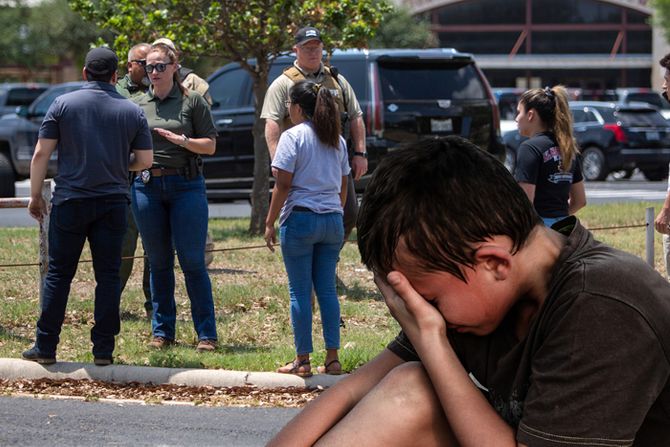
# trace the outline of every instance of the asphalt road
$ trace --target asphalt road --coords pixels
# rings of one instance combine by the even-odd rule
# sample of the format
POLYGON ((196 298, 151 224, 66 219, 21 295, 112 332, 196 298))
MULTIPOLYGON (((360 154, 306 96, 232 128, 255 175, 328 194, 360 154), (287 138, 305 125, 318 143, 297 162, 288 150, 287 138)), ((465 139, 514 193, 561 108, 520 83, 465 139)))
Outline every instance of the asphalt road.
POLYGON ((265 445, 270 438, 297 413, 299 409, 263 408, 205 407, 159 405, 142 405, 124 402, 118 403, 89 402, 55 399, 42 399, 15 397, 0 397, 0 445, 5 446, 231 446, 240 447, 265 445))

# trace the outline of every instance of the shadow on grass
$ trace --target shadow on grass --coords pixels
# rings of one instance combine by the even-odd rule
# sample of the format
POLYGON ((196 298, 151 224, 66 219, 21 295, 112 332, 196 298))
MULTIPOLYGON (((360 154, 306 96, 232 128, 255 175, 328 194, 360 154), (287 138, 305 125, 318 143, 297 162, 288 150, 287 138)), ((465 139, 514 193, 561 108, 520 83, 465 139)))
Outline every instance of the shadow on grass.
POLYGON ((220 241, 231 238, 246 240, 257 240, 259 236, 254 236, 250 235, 249 230, 249 225, 248 221, 241 221, 240 223, 226 228, 222 228, 210 227, 209 229, 215 242, 220 241))
POLYGON ((367 300, 378 301, 383 301, 382 295, 377 291, 372 293, 367 289, 361 286, 357 282, 350 286, 342 285, 338 286, 338 295, 346 295, 346 300, 357 301, 363 301, 367 300))
POLYGON ((213 269, 208 269, 208 273, 213 274, 254 274, 258 273, 257 271, 245 270, 234 269, 220 268, 211 268, 213 269))
POLYGON ((132 311, 124 310, 120 312, 120 316, 121 320, 128 321, 149 321, 146 315, 145 311, 141 311, 141 313, 136 312, 138 311, 132 311))
POLYGON ((32 339, 24 336, 14 334, 9 330, 6 329, 2 326, 0 326, 0 339, 3 339, 23 342, 28 343, 33 341, 32 339))
POLYGON ((261 346, 249 345, 219 345, 217 352, 220 352, 224 354, 234 354, 257 353, 270 352, 270 349, 261 346))

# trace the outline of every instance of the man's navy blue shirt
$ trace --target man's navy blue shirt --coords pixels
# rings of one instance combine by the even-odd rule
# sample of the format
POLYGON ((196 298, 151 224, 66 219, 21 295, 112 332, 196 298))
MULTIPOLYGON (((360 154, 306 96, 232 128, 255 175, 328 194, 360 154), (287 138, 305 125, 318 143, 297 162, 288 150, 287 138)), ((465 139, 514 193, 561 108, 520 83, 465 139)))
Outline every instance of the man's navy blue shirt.
POLYGON ((103 82, 87 82, 81 89, 57 97, 49 109, 44 119, 39 132, 39 138, 58 140, 58 172, 55 178, 56 185, 52 202, 57 205, 69 199, 90 198, 112 195, 129 195, 128 174, 129 158, 132 150, 144 150, 152 148, 152 139, 143 111, 136 105, 118 93, 114 85, 103 82))

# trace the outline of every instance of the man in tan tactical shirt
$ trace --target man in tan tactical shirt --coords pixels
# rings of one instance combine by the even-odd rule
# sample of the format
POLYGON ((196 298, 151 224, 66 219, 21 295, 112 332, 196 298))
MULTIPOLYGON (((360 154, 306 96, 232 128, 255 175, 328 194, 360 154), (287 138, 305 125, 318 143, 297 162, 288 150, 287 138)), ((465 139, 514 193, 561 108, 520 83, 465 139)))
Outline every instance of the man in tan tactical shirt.
POLYGON ((304 80, 310 80, 329 88, 334 95, 341 113, 346 113, 346 125, 349 126, 353 150, 353 157, 350 162, 351 168, 347 190, 347 198, 344 210, 345 241, 354 228, 358 211, 358 205, 353 181, 361 178, 367 171, 368 164, 365 143, 365 128, 359 103, 353 90, 345 78, 340 74, 336 76, 322 63, 323 51, 323 44, 319 30, 312 27, 304 27, 297 32, 293 49, 297 58, 292 67, 285 70, 283 74, 273 81, 266 94, 261 115, 265 122, 265 136, 271 159, 273 159, 280 134, 291 126, 285 102, 288 98, 289 89, 297 82, 304 80))

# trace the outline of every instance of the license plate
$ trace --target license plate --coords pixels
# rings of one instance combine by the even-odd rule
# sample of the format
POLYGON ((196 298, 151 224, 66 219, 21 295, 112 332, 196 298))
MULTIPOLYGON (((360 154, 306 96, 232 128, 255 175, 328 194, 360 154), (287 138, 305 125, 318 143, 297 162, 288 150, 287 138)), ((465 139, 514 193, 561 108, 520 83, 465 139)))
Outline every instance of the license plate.
POLYGON ((453 128, 452 119, 445 119, 441 120, 437 119, 431 119, 430 124, 431 122, 431 132, 435 133, 444 132, 452 132, 453 128))
POLYGON ((656 141, 660 140, 660 137, 659 132, 646 132, 646 136, 648 141, 656 141))

